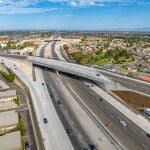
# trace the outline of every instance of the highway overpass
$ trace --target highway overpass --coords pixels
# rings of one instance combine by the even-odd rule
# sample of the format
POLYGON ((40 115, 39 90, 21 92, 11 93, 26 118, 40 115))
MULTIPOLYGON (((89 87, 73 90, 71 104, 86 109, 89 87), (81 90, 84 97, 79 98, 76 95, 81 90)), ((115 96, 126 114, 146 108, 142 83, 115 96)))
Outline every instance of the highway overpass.
POLYGON ((94 69, 93 68, 80 65, 76 64, 70 63, 63 61, 56 60, 43 58, 40 57, 28 56, 27 61, 31 62, 36 65, 39 65, 40 66, 49 68, 66 73, 82 77, 88 79, 89 79, 104 86, 106 86, 106 84, 104 83, 111 84, 115 84, 110 80, 106 78, 106 77, 101 74, 100 74, 94 69))
MULTIPOLYGON (((27 60, 33 63, 34 64, 47 67, 56 70, 64 72, 85 78, 95 81, 102 84, 106 83, 109 84, 110 89, 117 86, 118 87, 121 85, 117 83, 108 79, 107 77, 109 77, 113 79, 118 81, 118 82, 122 81, 124 84, 124 82, 129 84, 130 83, 140 86, 141 88, 144 87, 148 88, 149 89, 150 85, 150 83, 148 82, 133 78, 117 74, 107 70, 93 68, 84 66, 71 63, 62 61, 55 60, 42 58, 40 57, 36 57, 33 61, 34 56, 26 56, 14 55, 4 54, 0 54, 0 56, 13 58, 18 59, 27 60), (64 63, 65 63, 65 68, 58 68, 57 65, 55 69, 55 65, 52 66, 53 63, 57 63, 58 65, 64 63), (84 76, 84 73, 82 77, 80 73, 82 69, 82 72, 84 69, 87 70, 88 75, 90 75, 90 77, 86 76, 84 76), (49 61, 48 62, 52 65, 45 64, 45 62, 43 62, 43 60, 49 61), (73 67, 71 68, 69 68, 73 70, 69 71, 68 65, 69 66, 72 65, 73 67), (94 75, 98 73, 99 74, 102 76, 98 77, 94 75), (68 72, 65 70, 66 68, 68 71, 68 72), (80 69, 80 71, 79 71, 78 66, 80 69), (40 64, 41 59, 42 61, 41 63, 40 64), (100 78, 100 77, 102 77, 102 79, 100 78), (37 60, 38 58, 38 62, 37 60), (75 68, 75 72, 74 70, 75 68), (78 70, 79 72, 78 74, 78 70)), ((149 94, 149 90, 147 90, 146 88, 146 94, 149 94)))
POLYGON ((48 42, 57 41, 61 41, 61 39, 52 39, 50 40, 46 40, 43 42, 48 42))

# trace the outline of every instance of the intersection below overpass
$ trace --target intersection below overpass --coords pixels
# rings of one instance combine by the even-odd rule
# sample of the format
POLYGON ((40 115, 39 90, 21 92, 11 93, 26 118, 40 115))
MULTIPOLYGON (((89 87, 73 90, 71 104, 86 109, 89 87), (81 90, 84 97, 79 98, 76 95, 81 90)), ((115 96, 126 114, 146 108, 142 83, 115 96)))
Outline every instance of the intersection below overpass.
POLYGON ((98 84, 99 84, 104 87, 109 86, 107 85, 116 86, 114 82, 110 80, 103 75, 98 73, 99 72, 94 69, 90 67, 80 65, 63 61, 56 60, 52 59, 48 59, 40 57, 28 56, 27 61, 31 62, 33 64, 40 66, 49 68, 66 73, 74 75, 91 80, 98 84))

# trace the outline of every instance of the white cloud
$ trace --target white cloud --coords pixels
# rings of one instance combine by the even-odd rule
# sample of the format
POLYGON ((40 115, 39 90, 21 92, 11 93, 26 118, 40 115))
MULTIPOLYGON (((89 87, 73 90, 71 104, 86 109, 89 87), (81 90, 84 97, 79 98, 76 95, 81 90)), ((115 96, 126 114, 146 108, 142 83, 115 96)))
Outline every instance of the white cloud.
POLYGON ((35 13, 39 13, 49 11, 57 10, 59 8, 50 8, 46 9, 42 8, 26 8, 20 7, 22 8, 17 7, 12 9, 13 8, 4 7, 0 7, 0 14, 22 14, 35 13))
POLYGON ((70 14, 67 14, 63 15, 54 15, 49 17, 55 18, 66 17, 71 17, 75 15, 70 14))
POLYGON ((73 6, 77 6, 77 3, 75 1, 71 1, 69 4, 73 6))
POLYGON ((37 7, 37 3, 38 4, 41 2, 45 2, 45 0, 0 0, 0 14, 14 14, 29 13, 37 13, 49 11, 57 10, 60 8, 47 8, 37 7))
POLYGON ((144 0, 0 0, 0 14, 7 14, 24 13, 37 13, 49 11, 60 9, 61 8, 48 8, 40 7, 40 5, 42 2, 46 2, 49 3, 49 7, 51 3, 56 3, 65 4, 74 7, 80 7, 97 6, 105 6, 111 3, 117 3, 140 2, 144 2, 144 0))
POLYGON ((85 6, 90 5, 88 6, 96 5, 95 1, 94 0, 90 0, 84 1, 86 0, 80 0, 78 3, 79 6, 85 6))
POLYGON ((70 14, 67 14, 63 16, 67 17, 71 17, 75 15, 70 14))
POLYGON ((125 3, 132 2, 136 2, 139 0, 47 0, 50 2, 58 2, 65 3, 74 7, 78 7, 89 6, 97 5, 98 6, 105 6, 110 3, 125 3))

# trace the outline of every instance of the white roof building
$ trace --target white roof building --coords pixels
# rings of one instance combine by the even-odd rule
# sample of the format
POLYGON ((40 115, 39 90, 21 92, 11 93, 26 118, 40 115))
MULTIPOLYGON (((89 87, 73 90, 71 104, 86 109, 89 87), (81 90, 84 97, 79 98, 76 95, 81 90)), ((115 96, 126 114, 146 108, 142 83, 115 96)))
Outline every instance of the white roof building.
POLYGON ((17 98, 17 94, 16 96, 10 97, 0 98, 0 105, 2 103, 6 103, 12 101, 14 101, 14 98, 17 98))
POLYGON ((21 135, 20 131, 15 131, 17 132, 8 133, 2 136, 0 136, 0 150, 20 150, 22 148, 21 139, 21 135))
POLYGON ((4 90, 9 89, 9 87, 4 81, 0 80, 0 90, 4 90))
POLYGON ((0 115, 0 131, 3 132, 10 130, 17 126, 17 125, 19 121, 18 117, 18 113, 16 111, 12 110, 12 111, 1 112, 0 115))
POLYGON ((20 51, 25 52, 31 52, 35 49, 31 47, 27 47, 22 50, 20 51))
POLYGON ((13 101, 7 101, 9 102, 1 103, 0 104, 0 110, 5 110, 13 108, 16 108, 17 106, 17 104, 13 101))
POLYGON ((6 97, 16 97, 16 90, 9 90, 5 91, 0 91, 0 99, 6 97))
POLYGON ((3 43, 1 43, 1 47, 3 48, 7 46, 7 44, 3 43))
POLYGON ((27 47, 21 50, 11 50, 11 54, 15 54, 24 55, 28 55, 29 52, 33 52, 34 48, 32 47, 27 47))

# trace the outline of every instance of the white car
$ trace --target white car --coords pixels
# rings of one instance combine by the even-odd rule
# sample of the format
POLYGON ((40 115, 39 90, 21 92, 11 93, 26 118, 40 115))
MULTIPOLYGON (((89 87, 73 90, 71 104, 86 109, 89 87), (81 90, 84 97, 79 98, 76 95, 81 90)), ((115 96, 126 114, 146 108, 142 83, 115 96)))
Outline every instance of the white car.
POLYGON ((121 125, 125 127, 127 124, 123 121, 119 121, 121 125))

